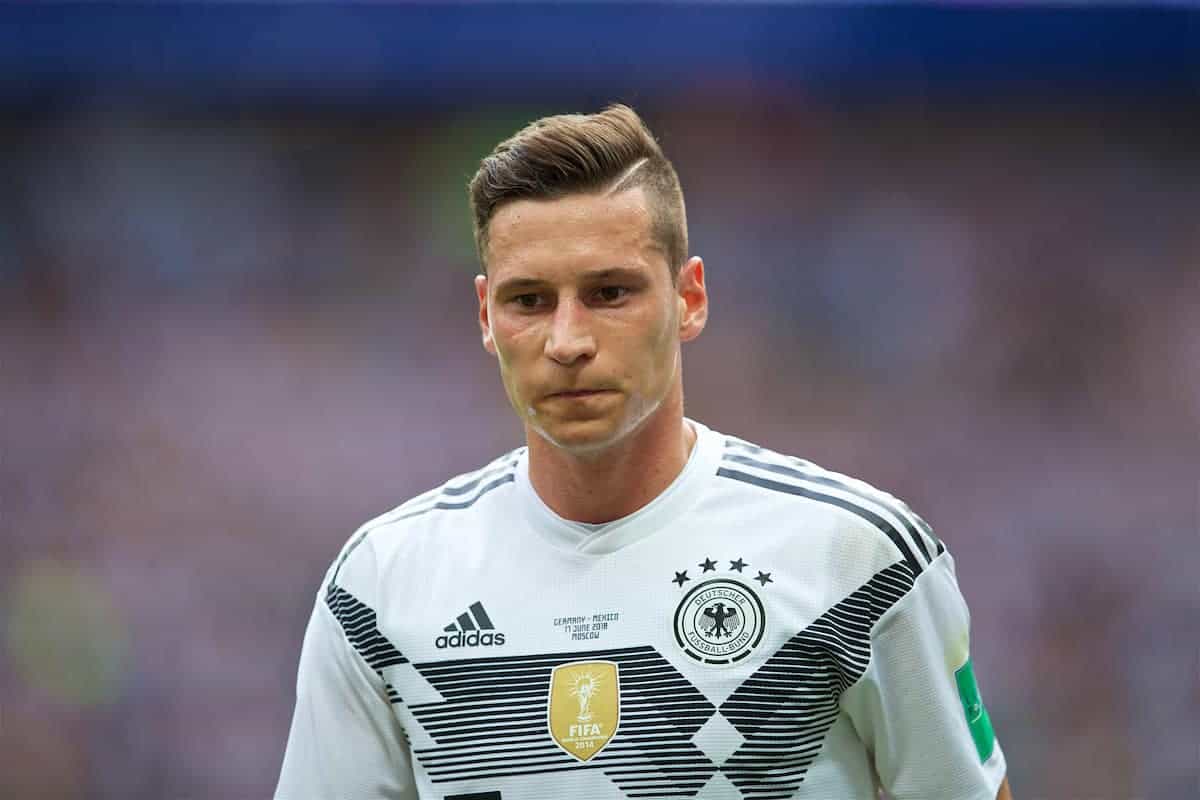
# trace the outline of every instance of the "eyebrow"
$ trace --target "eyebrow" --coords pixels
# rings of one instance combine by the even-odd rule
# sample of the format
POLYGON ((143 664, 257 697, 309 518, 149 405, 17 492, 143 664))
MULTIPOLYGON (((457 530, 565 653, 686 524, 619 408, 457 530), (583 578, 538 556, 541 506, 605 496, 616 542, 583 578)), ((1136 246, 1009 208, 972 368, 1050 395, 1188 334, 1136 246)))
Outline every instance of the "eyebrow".
MULTIPOLYGON (((579 280, 583 283, 598 283, 611 280, 634 282, 644 281, 645 277, 642 271, 626 267, 613 267, 596 270, 591 270, 580 273, 579 280)), ((525 277, 509 278, 499 284, 495 290, 496 294, 503 294, 524 289, 539 288, 550 283, 544 279, 525 277)))

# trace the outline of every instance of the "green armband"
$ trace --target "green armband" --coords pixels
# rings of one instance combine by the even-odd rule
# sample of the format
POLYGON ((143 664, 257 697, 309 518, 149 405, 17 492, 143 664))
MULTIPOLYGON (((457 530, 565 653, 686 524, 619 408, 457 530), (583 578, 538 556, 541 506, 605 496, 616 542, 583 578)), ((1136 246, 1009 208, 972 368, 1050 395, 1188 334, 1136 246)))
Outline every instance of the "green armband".
POLYGON ((993 752, 995 743, 995 735, 988 712, 982 701, 970 657, 965 664, 954 673, 959 695, 964 711, 969 730, 981 761, 986 762, 993 752))

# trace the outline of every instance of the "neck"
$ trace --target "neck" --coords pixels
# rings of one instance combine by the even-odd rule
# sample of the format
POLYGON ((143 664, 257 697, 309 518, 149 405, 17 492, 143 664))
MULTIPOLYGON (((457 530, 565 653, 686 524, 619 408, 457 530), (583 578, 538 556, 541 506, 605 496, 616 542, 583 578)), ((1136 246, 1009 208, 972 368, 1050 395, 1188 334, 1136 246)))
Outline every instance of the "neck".
POLYGON ((591 453, 586 460, 554 446, 535 432, 527 429, 530 481, 540 498, 558 515, 569 520, 588 523, 609 522, 631 514, 649 503, 669 487, 686 465, 697 434, 683 419, 681 390, 677 387, 659 408, 636 429, 621 441, 597 455, 591 453))

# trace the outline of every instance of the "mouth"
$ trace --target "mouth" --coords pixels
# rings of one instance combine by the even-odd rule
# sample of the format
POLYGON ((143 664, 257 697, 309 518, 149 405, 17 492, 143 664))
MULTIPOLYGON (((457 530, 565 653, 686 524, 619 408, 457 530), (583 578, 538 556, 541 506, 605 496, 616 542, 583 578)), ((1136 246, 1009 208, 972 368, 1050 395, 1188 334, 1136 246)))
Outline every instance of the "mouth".
POLYGON ((579 399, 611 393, 611 390, 599 389, 601 390, 570 390, 558 392, 549 395, 549 398, 579 399))

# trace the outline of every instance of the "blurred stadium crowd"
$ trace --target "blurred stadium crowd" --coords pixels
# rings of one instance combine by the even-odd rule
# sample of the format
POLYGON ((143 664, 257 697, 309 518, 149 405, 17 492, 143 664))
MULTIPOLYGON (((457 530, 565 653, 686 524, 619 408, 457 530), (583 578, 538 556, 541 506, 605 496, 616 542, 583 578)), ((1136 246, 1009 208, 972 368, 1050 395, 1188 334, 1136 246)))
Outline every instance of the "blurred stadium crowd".
MULTIPOLYGON (((0 796, 15 798, 253 798, 271 793, 289 724, 301 635, 322 573, 356 524, 521 442, 492 363, 479 346, 471 279, 474 264, 464 183, 493 142, 552 107, 424 114, 87 112, 7 118, 0 129, 0 534, 0 796)), ((1195 797, 1200 696, 1196 671, 1200 377, 1200 119, 1192 106, 1068 106, 1021 99, 978 104, 742 105, 732 96, 641 108, 679 168, 687 196, 693 252, 706 258, 713 309, 707 332, 684 352, 688 413, 712 426, 866 479, 910 501, 950 546, 973 614, 973 657, 1021 799, 1195 797)))

